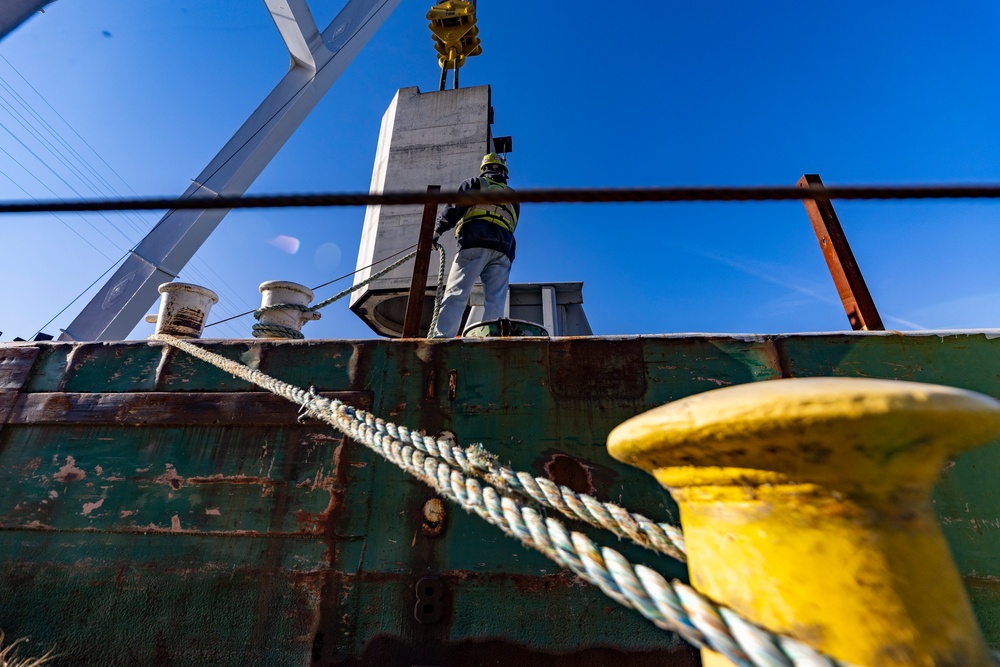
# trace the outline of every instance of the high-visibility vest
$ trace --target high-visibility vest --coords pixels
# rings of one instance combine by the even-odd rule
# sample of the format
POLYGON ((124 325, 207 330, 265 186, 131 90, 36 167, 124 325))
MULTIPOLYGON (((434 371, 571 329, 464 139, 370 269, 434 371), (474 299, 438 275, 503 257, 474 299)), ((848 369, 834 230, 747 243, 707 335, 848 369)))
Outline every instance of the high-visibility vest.
MULTIPOLYGON (((496 224, 513 233, 517 225, 518 217, 513 204, 490 204, 471 207, 463 217, 456 228, 456 237, 464 224, 472 220, 482 220, 496 224)), ((487 191, 507 191, 511 189, 505 184, 485 177, 480 177, 480 189, 485 182, 487 191)))

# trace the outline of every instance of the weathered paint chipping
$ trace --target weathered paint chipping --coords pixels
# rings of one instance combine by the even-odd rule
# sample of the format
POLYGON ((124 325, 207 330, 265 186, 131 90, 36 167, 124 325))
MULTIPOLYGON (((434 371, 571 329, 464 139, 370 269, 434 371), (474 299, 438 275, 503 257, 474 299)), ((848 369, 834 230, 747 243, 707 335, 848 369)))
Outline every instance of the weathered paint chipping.
MULTIPOLYGON (((508 655, 525 663, 611 659, 637 664, 690 664, 692 653, 677 653, 678 642, 573 578, 554 574, 555 566, 470 516, 447 508, 446 529, 436 538, 422 533, 428 489, 315 422, 298 423, 297 408, 160 344, 139 343, 0 345, 0 355, 18 355, 21 372, 7 396, 9 411, 0 435, 0 625, 9 632, 58 643, 74 664, 186 664, 241 665, 362 664, 366 656, 388 656, 405 664, 439 664, 508 655), (413 584, 426 573, 443 578, 450 608, 439 623, 422 627, 413 618, 413 584), (65 484, 52 479, 70 455, 88 477, 65 484), (169 462, 175 468, 177 489, 164 477, 169 462), (81 507, 103 500, 100 507, 82 517, 81 507)), ((607 433, 624 419, 662 403, 716 387, 790 376, 845 375, 910 378, 1000 394, 998 340, 980 335, 917 336, 840 334, 823 336, 674 336, 615 339, 416 341, 200 342, 230 358, 247 360, 278 378, 334 395, 428 432, 453 431, 462 446, 479 440, 513 466, 545 476, 545 464, 558 453, 585 471, 595 494, 661 520, 677 514, 673 502, 643 474, 617 464, 603 450, 607 433)), ((976 518, 982 535, 965 519, 944 526, 987 638, 1000 643, 1000 596, 984 577, 1000 576, 1000 534, 986 522, 1000 518, 994 447, 959 458, 936 492, 941 516, 976 518)), ((683 578, 684 567, 630 547, 626 555, 683 578)))

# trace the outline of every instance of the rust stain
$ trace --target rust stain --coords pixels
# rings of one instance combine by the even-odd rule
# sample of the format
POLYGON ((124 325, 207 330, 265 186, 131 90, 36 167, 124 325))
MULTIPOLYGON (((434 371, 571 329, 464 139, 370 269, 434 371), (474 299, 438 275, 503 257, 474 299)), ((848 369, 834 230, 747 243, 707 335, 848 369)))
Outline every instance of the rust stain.
POLYGON ((209 476, 199 476, 186 478, 185 483, 190 484, 258 484, 264 486, 273 486, 279 483, 266 477, 239 475, 225 476, 220 474, 209 476))
POLYGON ((647 389, 644 344, 641 340, 619 340, 613 342, 581 338, 552 341, 549 347, 547 380, 552 394, 558 399, 597 400, 638 400, 644 397, 647 389))
POLYGON ((324 433, 313 433, 307 435, 303 440, 312 443, 339 443, 342 441, 342 437, 331 436, 324 433))
POLYGON ((444 529, 446 516, 446 509, 443 501, 439 498, 432 498, 425 502, 422 508, 422 514, 424 521, 421 526, 421 530, 425 536, 434 538, 440 536, 444 529))
POLYGON ((332 466, 338 476, 340 471, 342 467, 342 462, 341 458, 343 454, 344 450, 344 443, 342 440, 334 449, 332 466))
POLYGON ((130 510, 124 510, 119 513, 119 518, 123 519, 133 515, 137 512, 130 510))
MULTIPOLYGON (((267 456, 267 442, 265 439, 262 446, 261 454, 259 460, 258 474, 263 473, 264 461, 267 456)), ((273 465, 273 458, 272 460, 272 467, 273 465)))
POLYGON ((773 339, 765 341, 760 347, 761 355, 761 359, 766 367, 777 373, 778 376, 784 378, 795 377, 789 368, 780 341, 773 339))
POLYGON ((183 477, 179 476, 173 464, 167 463, 165 466, 165 472, 152 480, 153 483, 164 484, 169 485, 172 489, 176 490, 183 486, 185 480, 183 477))
POLYGON ((295 520, 297 528, 297 532, 312 535, 320 534, 320 530, 318 524, 318 514, 312 513, 300 509, 295 512, 295 520))
MULTIPOLYGON (((323 535, 332 534, 332 525, 333 516, 338 504, 340 493, 334 488, 337 477, 337 472, 342 465, 343 442, 335 449, 333 462, 334 474, 325 474, 323 465, 321 463, 316 471, 315 480, 306 480, 310 485, 310 492, 318 489, 329 492, 329 501, 327 506, 322 512, 312 513, 301 510, 296 511, 295 518, 298 533, 313 535, 323 535)), ((305 482, 298 484, 300 488, 304 486, 305 482)))
POLYGON ((457 396, 457 378, 458 374, 456 369, 450 369, 449 372, 449 384, 448 395, 449 401, 455 401, 457 396))
POLYGON ((58 472, 53 475, 54 479, 61 482, 66 483, 73 481, 85 479, 86 475, 84 470, 76 466, 76 462, 73 456, 67 456, 65 465, 60 468, 58 472))
POLYGON ((221 516, 221 511, 217 508, 206 508, 205 510, 205 514, 211 516, 221 516))
MULTIPOLYGON (((328 477, 324 472, 324 467, 322 463, 319 463, 314 480, 312 483, 310 490, 314 490, 318 488, 327 488, 328 477)), ((339 464, 339 455, 335 455, 335 465, 339 464)))
POLYGON ((553 454, 547 462, 542 466, 547 477, 553 482, 558 485, 564 486, 578 493, 583 493, 594 495, 596 491, 590 468, 569 455, 560 453, 553 454))
POLYGON ((962 577, 967 586, 978 589, 988 589, 995 594, 1000 590, 1000 578, 986 575, 969 574, 962 577))
POLYGON ((182 333, 193 332, 200 332, 204 325, 205 315, 197 309, 191 308, 181 308, 172 315, 171 322, 171 329, 182 333))
POLYGON ((182 529, 180 521, 179 516, 175 514, 171 518, 171 525, 170 532, 181 532, 182 529))

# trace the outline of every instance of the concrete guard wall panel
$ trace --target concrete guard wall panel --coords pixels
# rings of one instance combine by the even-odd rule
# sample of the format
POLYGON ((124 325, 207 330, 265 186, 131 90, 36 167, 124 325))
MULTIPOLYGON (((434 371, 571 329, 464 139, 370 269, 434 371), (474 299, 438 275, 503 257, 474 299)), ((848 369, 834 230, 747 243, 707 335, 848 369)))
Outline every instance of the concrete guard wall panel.
MULTIPOLYGON (((429 185, 440 185, 443 190, 454 190, 465 179, 478 173, 479 162, 490 146, 490 87, 479 87, 423 93, 415 87, 399 89, 383 117, 371 185, 371 192, 422 191, 429 185)), ((357 264, 360 269, 413 245, 417 240, 422 210, 421 206, 374 207, 367 208, 357 264)), ((381 302, 405 294, 409 286, 413 263, 407 263, 356 292, 351 298, 351 308, 380 334, 391 333, 375 321, 370 312, 381 302)), ((453 235, 447 233, 441 240, 449 259, 458 251, 453 235)), ((436 286, 437 256, 432 261, 427 284, 430 290, 436 286)), ((356 273, 355 285, 367 279, 383 265, 356 273)))

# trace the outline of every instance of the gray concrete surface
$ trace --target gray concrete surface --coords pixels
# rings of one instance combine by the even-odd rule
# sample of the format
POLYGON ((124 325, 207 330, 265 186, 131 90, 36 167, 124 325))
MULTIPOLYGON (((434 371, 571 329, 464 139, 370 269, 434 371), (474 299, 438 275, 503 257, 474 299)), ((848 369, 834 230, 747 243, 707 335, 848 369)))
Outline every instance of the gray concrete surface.
MULTIPOLYGON (((428 185, 439 185, 444 191, 456 189, 461 181, 478 173, 482 156, 491 149, 491 95, 489 85, 469 88, 422 93, 415 87, 399 89, 384 115, 376 154, 370 192, 425 191, 428 185)), ((357 268, 365 267, 377 260, 391 255, 417 242, 422 210, 421 206, 372 207, 366 211, 357 268)), ((387 336, 400 336, 413 263, 409 262, 352 295, 351 309, 377 333, 387 336)), ((422 329, 426 330, 430 318, 438 264, 437 253, 432 253, 422 329)), ((442 239, 450 263, 456 251, 454 235, 446 234, 442 239)), ((365 280, 381 267, 376 267, 356 273, 355 284, 365 280)))

